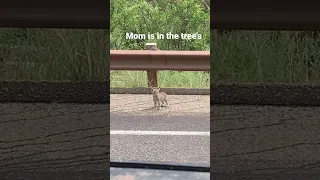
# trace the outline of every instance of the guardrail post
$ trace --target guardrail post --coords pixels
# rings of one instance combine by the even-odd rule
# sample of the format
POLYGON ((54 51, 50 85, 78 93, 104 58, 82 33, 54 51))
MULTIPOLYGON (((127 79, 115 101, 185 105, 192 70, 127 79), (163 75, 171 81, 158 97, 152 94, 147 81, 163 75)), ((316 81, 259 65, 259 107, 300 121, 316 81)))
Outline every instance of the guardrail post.
MULTIPOLYGON (((158 87, 158 81, 157 74, 157 70, 149 70, 147 71, 148 83, 148 87, 158 87)), ((156 43, 146 43, 145 48, 145 50, 160 50, 156 47, 156 43)))

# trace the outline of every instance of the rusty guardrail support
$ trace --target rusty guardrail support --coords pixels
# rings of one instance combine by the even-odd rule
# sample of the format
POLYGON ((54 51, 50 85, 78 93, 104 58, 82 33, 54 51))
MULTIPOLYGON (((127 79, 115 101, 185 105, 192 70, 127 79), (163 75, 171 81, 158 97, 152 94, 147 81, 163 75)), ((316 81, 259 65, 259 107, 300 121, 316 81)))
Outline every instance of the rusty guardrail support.
MULTIPOLYGON (((149 87, 158 87, 158 77, 157 70, 147 70, 148 86, 149 87)), ((145 50, 159 50, 156 45, 156 43, 146 43, 145 50)))
POLYGON ((145 49, 151 49, 149 50, 110 50, 110 70, 124 70, 143 71, 147 71, 148 75, 148 86, 158 86, 157 82, 157 71, 162 70, 190 71, 210 71, 210 51, 165 51, 157 49, 156 44, 154 43, 146 44, 145 49))

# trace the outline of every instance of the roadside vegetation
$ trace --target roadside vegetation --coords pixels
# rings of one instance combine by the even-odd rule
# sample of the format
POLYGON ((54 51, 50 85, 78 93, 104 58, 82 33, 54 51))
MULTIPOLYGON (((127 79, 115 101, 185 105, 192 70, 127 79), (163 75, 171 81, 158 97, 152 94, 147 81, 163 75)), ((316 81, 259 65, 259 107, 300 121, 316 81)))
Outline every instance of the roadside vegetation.
MULTIPOLYGON (((179 0, 114 0, 109 3, 111 3, 111 8, 110 49, 117 50, 140 50, 144 49, 144 45, 149 42, 156 43, 158 48, 162 50, 177 50, 186 51, 199 50, 210 51, 210 0, 187 0, 185 1, 179 0), (125 40, 125 34, 132 32, 137 34, 158 33, 165 34, 169 32, 178 34, 183 33, 198 33, 202 34, 202 39, 192 40, 184 40, 180 39, 176 40, 140 40, 125 40)), ((159 71, 158 78, 160 88, 162 87, 210 88, 210 72, 159 71)), ((140 71, 111 71, 110 75, 111 87, 124 87, 128 88, 135 87, 147 87, 147 76, 146 72, 140 71)))
POLYGON ((228 82, 245 83, 307 83, 320 84, 320 37, 310 35, 305 32, 273 31, 250 31, 240 30, 242 31, 223 32, 213 31, 211 34, 211 82, 222 83, 228 82))
MULTIPOLYGON (((210 88, 210 72, 188 72, 180 71, 182 72, 168 71, 158 71, 159 87, 191 88, 210 88)), ((110 87, 128 87, 132 88, 137 87, 148 87, 147 80, 147 73, 139 71, 113 71, 111 74, 111 82, 110 87)))
POLYGON ((67 29, 36 29, 8 28, 0 28, 0 80, 11 81, 105 81, 109 78, 107 69, 109 64, 108 55, 108 33, 106 30, 67 29))

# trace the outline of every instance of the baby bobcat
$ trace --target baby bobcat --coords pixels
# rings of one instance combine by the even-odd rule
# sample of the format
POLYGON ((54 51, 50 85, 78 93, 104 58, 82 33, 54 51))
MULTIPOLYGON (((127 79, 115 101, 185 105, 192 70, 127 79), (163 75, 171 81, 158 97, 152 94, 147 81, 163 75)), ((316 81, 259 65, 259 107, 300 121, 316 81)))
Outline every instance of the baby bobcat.
POLYGON ((165 102, 166 102, 166 106, 168 106, 167 98, 167 94, 164 92, 160 92, 160 86, 159 88, 155 87, 152 87, 152 92, 153 96, 154 106, 156 109, 158 106, 159 111, 162 105, 163 107, 164 103, 165 102))

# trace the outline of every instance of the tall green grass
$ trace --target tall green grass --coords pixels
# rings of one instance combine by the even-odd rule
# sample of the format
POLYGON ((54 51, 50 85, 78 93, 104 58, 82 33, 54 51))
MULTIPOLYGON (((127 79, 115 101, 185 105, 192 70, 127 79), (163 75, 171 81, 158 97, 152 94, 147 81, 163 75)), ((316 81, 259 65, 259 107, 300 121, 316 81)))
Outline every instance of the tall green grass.
POLYGON ((109 59, 107 46, 109 47, 108 43, 109 35, 108 31, 104 30, 70 29, 32 29, 2 28, 0 32, 0 80, 10 80, 20 81, 24 80, 33 81, 105 81, 108 77, 108 71, 109 59))
MULTIPOLYGON (((210 76, 209 72, 203 72, 171 71, 158 71, 158 83, 160 87, 164 87, 169 88, 167 87, 180 88, 210 88, 210 76)), ((146 71, 111 71, 110 76, 111 81, 110 83, 111 87, 123 87, 127 88, 144 87, 148 87, 148 82, 147 75, 146 71)))
POLYGON ((300 32, 276 31, 236 31, 223 34, 219 34, 214 30, 211 34, 211 78, 212 82, 239 82, 262 83, 311 83, 320 84, 320 37, 315 38, 308 36, 302 36, 300 32))

